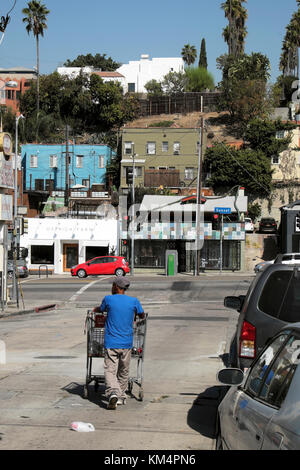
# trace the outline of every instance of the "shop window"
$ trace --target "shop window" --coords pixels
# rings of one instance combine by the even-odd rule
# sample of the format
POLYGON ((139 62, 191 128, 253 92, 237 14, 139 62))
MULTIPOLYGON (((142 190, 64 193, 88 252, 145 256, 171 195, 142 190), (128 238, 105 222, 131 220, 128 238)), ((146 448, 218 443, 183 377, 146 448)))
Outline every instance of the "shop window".
POLYGON ((46 264, 53 265, 54 263, 54 245, 49 246, 47 245, 32 245, 31 248, 31 264, 39 264, 37 265, 46 264))

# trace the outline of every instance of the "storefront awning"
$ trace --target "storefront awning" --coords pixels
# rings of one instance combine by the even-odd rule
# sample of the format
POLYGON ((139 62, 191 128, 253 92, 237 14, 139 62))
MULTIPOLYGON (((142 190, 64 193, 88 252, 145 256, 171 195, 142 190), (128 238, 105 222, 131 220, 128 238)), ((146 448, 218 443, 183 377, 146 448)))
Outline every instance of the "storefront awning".
POLYGON ((87 247, 91 246, 92 247, 107 247, 109 245, 109 241, 107 240, 98 240, 100 241, 92 240, 86 240, 82 242, 82 245, 87 247))
POLYGON ((50 246, 54 244, 54 241, 52 240, 30 240, 28 244, 30 245, 34 245, 37 246, 35 245, 46 246, 50 246))

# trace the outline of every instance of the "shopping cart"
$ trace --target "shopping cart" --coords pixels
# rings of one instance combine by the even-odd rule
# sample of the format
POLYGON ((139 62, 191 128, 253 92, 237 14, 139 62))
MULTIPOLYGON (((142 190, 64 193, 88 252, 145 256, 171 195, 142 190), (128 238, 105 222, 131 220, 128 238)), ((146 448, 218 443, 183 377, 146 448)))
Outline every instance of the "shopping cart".
MULTIPOLYGON (((89 392, 89 384, 94 383, 95 392, 98 391, 99 384, 105 384, 105 379, 104 375, 96 375, 92 374, 92 366, 93 358, 104 358, 105 351, 104 344, 105 324, 107 315, 104 313, 96 313, 88 309, 85 324, 85 333, 87 336, 87 353, 86 376, 86 382, 84 387, 83 396, 84 398, 88 398, 89 392)), ((139 400, 143 402, 144 394, 143 388, 144 368, 144 358, 146 338, 148 313, 145 313, 145 317, 142 319, 136 318, 133 324, 133 345, 131 354, 131 358, 136 361, 136 374, 133 376, 129 376, 128 383, 128 393, 133 397, 133 387, 135 383, 139 388, 139 400)))

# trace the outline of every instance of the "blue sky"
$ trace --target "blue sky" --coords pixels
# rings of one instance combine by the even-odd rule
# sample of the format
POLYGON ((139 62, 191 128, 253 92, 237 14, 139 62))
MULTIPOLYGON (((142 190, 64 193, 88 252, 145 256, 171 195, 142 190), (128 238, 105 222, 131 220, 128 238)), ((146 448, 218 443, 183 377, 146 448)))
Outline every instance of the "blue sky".
MULTIPOLYGON (((68 59, 74 59, 80 54, 95 53, 105 53, 118 62, 125 63, 131 60, 139 60, 141 54, 146 53, 153 57, 180 57, 183 45, 189 43, 196 46, 198 52, 203 37, 206 41, 209 71, 214 75, 216 84, 222 77, 216 67, 216 58, 228 50, 222 36, 222 30, 227 24, 221 5, 223 0, 153 0, 146 2, 138 0, 116 0, 112 1, 90 0, 41 0, 51 12, 48 18, 48 28, 40 45, 40 73, 50 73, 68 59)), ((296 0, 248 0, 247 6, 249 18, 247 22, 248 34, 246 41, 246 53, 259 52, 267 55, 271 63, 271 78, 273 82, 279 74, 278 66, 285 29, 297 7, 296 0)), ((17 4, 11 15, 11 21, 7 28, 5 37, 0 47, 0 67, 5 68, 17 66, 32 68, 36 65, 36 51, 34 37, 28 35, 22 22, 22 10, 27 4, 27 0, 17 0, 17 4)), ((13 0, 1 0, 0 15, 6 14, 13 4, 13 0)))

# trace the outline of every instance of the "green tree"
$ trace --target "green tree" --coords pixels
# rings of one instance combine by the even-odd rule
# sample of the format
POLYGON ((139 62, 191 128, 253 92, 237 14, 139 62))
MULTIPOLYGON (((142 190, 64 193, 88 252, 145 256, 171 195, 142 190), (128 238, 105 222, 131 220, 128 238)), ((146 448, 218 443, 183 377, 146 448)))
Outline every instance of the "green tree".
POLYGON ((162 82, 162 87, 166 95, 171 95, 177 93, 182 93, 185 91, 187 84, 187 76, 185 72, 172 72, 172 71, 165 75, 162 82))
POLYGON ((197 56, 197 52, 195 46, 188 44, 186 44, 182 49, 181 54, 183 59, 187 66, 188 66, 192 65, 195 61, 197 56))
POLYGON ((37 59, 37 112, 39 112, 39 37, 44 35, 44 30, 47 29, 47 16, 50 12, 46 7, 46 6, 39 1, 33 0, 28 2, 28 6, 21 11, 24 15, 23 21, 26 25, 26 30, 29 35, 31 31, 36 39, 37 59))
POLYGON ((69 67, 81 67, 88 66, 93 67, 96 69, 100 69, 106 71, 114 71, 119 68, 121 64, 116 62, 110 57, 106 57, 106 54, 102 54, 96 53, 94 56, 90 53, 86 55, 79 55, 76 59, 72 60, 68 59, 64 64, 64 66, 69 67))
POLYGON ((190 67, 186 69, 187 84, 186 87, 186 91, 191 92, 200 92, 206 89, 214 89, 214 80, 213 75, 204 68, 194 67, 190 67))
POLYGON ((39 130, 39 134, 42 139, 49 141, 55 133, 55 128, 64 128, 67 123, 79 134, 101 134, 101 132, 108 132, 113 129, 118 129, 126 122, 135 119, 138 107, 138 103, 135 96, 123 94, 122 88, 117 82, 105 82, 97 75, 93 74, 89 77, 81 72, 75 79, 61 76, 56 72, 49 75, 41 76, 40 88, 40 111, 38 115, 35 108, 36 84, 33 80, 30 89, 23 94, 20 100, 20 111, 26 115, 26 139, 31 142, 33 138, 31 128, 34 122, 39 130))
POLYGON ((272 190, 272 173, 270 160, 263 152, 250 149, 249 148, 237 150, 229 147, 224 144, 218 144, 206 150, 203 166, 203 171, 212 175, 207 182, 212 187, 216 193, 223 193, 228 191, 238 184, 245 187, 248 195, 252 200, 256 197, 268 197, 272 190))
POLYGON ((289 123, 284 123, 280 120, 260 119, 257 118, 250 121, 247 127, 244 138, 247 143, 247 147, 253 150, 261 152, 270 159, 274 155, 278 155, 282 152, 287 149, 291 141, 292 136, 291 131, 296 128, 296 125, 289 123), (288 137, 283 138, 277 138, 277 131, 289 131, 288 137))
POLYGON ((222 69, 223 77, 219 87, 221 93, 220 104, 220 108, 229 111, 232 122, 236 122, 242 133, 248 121, 256 117, 266 117, 270 111, 271 106, 268 94, 267 81, 270 75, 270 63, 268 58, 260 53, 252 53, 250 56, 245 54, 237 58, 225 55, 217 59, 218 68, 222 69))
POLYGON ((246 0, 227 0, 220 6, 224 10, 225 16, 228 19, 229 25, 223 29, 223 36, 225 41, 228 45, 228 55, 231 55, 236 58, 244 54, 245 40, 247 34, 247 30, 245 25, 248 15, 247 11, 242 4, 246 2, 246 0))
POLYGON ((163 91, 162 84, 156 80, 154 79, 152 79, 145 84, 145 88, 147 92, 148 97, 151 98, 157 98, 163 95, 163 91))
POLYGON ((208 65, 207 60, 206 47, 206 43, 204 37, 201 42, 201 46, 199 58, 199 67, 207 69, 208 65))
POLYGON ((282 45, 282 54, 281 54, 279 67, 283 71, 283 75, 291 75, 299 77, 299 62, 298 49, 300 46, 300 4, 299 0, 297 0, 298 9, 292 16, 290 23, 286 27, 286 33, 282 45))

